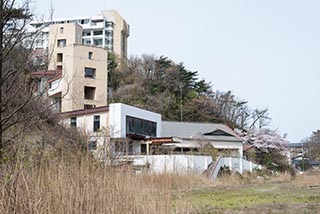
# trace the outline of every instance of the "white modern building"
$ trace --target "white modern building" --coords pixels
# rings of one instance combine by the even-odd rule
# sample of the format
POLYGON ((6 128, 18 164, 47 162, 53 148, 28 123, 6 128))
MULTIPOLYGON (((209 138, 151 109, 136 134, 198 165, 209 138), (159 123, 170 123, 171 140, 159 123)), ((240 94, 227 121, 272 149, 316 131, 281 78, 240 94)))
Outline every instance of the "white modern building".
POLYGON ((141 147, 146 139, 160 137, 161 129, 161 115, 156 113, 145 110, 135 107, 120 103, 113 103, 108 106, 96 107, 96 108, 71 111, 63 114, 65 116, 64 123, 73 127, 75 127, 84 132, 89 137, 89 149, 96 150, 103 147, 107 142, 109 147, 114 153, 128 155, 130 154, 141 154, 141 147))
POLYGON ((105 11, 101 11, 101 14, 94 16, 88 16, 68 18, 63 18, 41 21, 35 21, 31 22, 31 26, 34 28, 29 31, 40 31, 35 41, 35 48, 42 49, 48 48, 49 44, 49 26, 53 24, 58 24, 75 23, 80 25, 84 29, 81 36, 83 45, 94 46, 105 48, 110 51, 122 58, 127 58, 127 44, 128 38, 130 34, 130 30, 129 26, 124 19, 120 16, 118 12, 114 10, 107 10, 105 11))
POLYGON ((109 116, 110 114, 109 123, 110 128, 112 131, 112 135, 111 133, 112 138, 125 138, 129 136, 136 138, 155 137, 159 137, 161 133, 161 115, 156 113, 139 108, 120 103, 114 103, 109 105, 109 116))

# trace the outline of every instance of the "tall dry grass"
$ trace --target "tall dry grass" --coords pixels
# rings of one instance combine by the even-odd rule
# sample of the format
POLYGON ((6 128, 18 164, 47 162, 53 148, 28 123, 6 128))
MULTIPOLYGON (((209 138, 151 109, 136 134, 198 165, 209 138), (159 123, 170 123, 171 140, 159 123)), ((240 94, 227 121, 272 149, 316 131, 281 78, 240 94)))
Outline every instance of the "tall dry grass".
POLYGON ((298 175, 296 179, 293 181, 293 185, 298 188, 306 188, 304 187, 311 188, 320 188, 320 172, 318 171, 314 172, 308 172, 301 175, 298 175))
POLYGON ((183 208, 174 206, 173 202, 173 198, 176 191, 209 185, 210 181, 198 176, 188 175, 163 174, 159 175, 145 174, 136 175, 130 168, 125 166, 117 167, 109 167, 105 166, 93 159, 90 154, 84 154, 75 152, 75 154, 51 154, 38 156, 39 160, 32 160, 20 154, 11 166, 2 167, 0 185, 0 213, 48 213, 61 214, 74 213, 85 214, 108 213, 112 214, 135 213, 140 214, 161 213, 175 213, 182 212, 183 208))

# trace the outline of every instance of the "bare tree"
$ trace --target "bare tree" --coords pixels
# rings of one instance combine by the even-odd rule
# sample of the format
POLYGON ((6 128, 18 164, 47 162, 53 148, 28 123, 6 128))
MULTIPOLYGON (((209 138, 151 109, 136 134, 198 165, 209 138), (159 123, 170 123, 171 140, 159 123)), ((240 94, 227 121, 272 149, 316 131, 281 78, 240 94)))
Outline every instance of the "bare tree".
POLYGON ((32 15, 29 9, 29 0, 20 5, 17 0, 0 0, 0 26, 1 30, 0 39, 0 111, 0 157, 5 144, 10 138, 18 134, 24 130, 23 128, 15 129, 13 133, 8 134, 9 129, 27 121, 30 126, 31 122, 30 119, 36 116, 41 117, 41 114, 47 111, 47 109, 39 109, 36 105, 40 100, 41 94, 35 92, 37 85, 37 83, 33 81, 30 75, 34 68, 31 59, 32 53, 32 49, 25 46, 25 43, 28 39, 33 38, 34 34, 28 33, 26 27, 29 23, 32 17, 32 15))
POLYGON ((269 124, 269 122, 271 119, 268 115, 268 109, 266 108, 264 109, 255 109, 252 115, 253 122, 252 123, 249 128, 254 128, 256 124, 258 124, 258 128, 260 129, 265 126, 269 124))

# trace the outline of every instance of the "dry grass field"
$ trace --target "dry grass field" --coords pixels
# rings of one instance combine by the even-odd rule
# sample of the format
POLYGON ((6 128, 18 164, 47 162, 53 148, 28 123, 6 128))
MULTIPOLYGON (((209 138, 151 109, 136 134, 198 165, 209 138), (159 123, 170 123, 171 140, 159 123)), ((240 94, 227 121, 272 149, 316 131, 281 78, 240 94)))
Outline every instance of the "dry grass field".
POLYGON ((1 168, 0 193, 0 213, 47 213, 62 214, 74 213, 85 214, 108 213, 113 214, 134 213, 138 214, 197 213, 320 213, 320 175, 304 175, 292 178, 288 175, 280 175, 276 177, 267 179, 254 179, 255 175, 225 177, 212 181, 202 176, 167 174, 156 175, 144 174, 134 174, 130 168, 125 166, 114 168, 106 167, 95 161, 89 156, 66 158, 56 158, 49 156, 43 156, 36 162, 30 162, 25 159, 16 160, 14 165, 1 168))

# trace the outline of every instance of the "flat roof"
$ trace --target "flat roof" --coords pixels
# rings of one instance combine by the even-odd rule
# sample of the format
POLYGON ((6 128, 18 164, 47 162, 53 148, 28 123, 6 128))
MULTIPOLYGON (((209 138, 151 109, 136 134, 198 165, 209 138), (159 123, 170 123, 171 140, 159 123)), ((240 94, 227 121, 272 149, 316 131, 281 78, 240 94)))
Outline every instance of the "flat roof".
POLYGON ((66 115, 70 117, 73 116, 77 116, 91 114, 103 112, 107 112, 109 111, 109 107, 107 106, 100 106, 102 107, 97 107, 90 109, 83 109, 66 112, 63 112, 62 115, 66 115))

